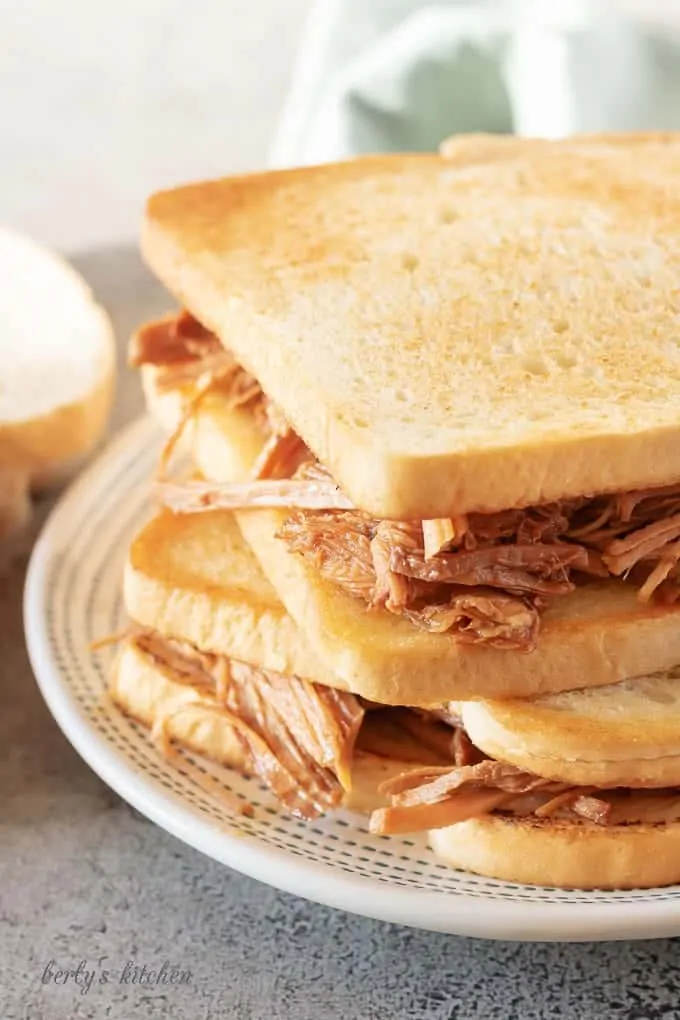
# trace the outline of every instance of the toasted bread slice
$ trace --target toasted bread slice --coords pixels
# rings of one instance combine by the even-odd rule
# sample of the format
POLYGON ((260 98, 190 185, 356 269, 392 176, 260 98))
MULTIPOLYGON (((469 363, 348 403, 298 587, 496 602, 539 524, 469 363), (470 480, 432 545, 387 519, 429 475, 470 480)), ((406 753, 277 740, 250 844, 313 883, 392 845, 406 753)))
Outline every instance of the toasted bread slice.
POLYGON ((643 145, 637 135, 628 143, 568 146, 547 142, 526 148, 521 157, 462 165, 435 155, 398 155, 207 182, 157 194, 149 203, 142 240, 147 261, 173 294, 232 349, 355 503, 376 516, 397 519, 433 518, 474 510, 489 511, 585 494, 660 485, 680 479, 680 363, 677 346, 677 279, 680 268, 680 142, 665 134, 643 145))
POLYGON ((151 520, 136 536, 130 547, 124 571, 124 598, 127 611, 134 622, 168 637, 181 639, 205 651, 223 655, 282 673, 292 674, 342 687, 344 681, 335 677, 318 660, 279 600, 274 589, 262 573, 253 554, 241 535, 233 515, 223 512, 190 516, 177 516, 163 511, 151 520))
POLYGON ((680 667, 665 672, 596 689, 582 690, 523 700, 491 701, 464 704, 461 709, 464 724, 473 742, 489 755, 553 780, 581 785, 640 787, 680 786, 680 667))
MULTIPOLYGON (((211 703, 193 687, 177 682, 163 666, 133 644, 126 642, 120 651, 109 681, 109 693, 113 701, 126 713, 147 727, 151 727, 160 720, 164 720, 166 735, 177 744, 220 764, 242 771, 247 771, 243 745, 230 725, 227 714, 220 713, 218 701, 211 703)), ((344 795, 344 805, 360 812, 368 812, 385 804, 385 799, 377 790, 383 782, 409 769, 417 767, 413 757, 403 760, 387 758, 362 750, 356 750, 351 761, 351 787, 344 795)))
POLYGON ((603 889, 651 888, 680 882, 680 823, 599 826, 592 823, 575 823, 553 819, 516 819, 491 814, 430 832, 429 839, 434 851, 449 865, 501 880, 562 888, 603 889))
MULTIPOLYGON (((427 633, 383 609, 369 609, 331 584, 275 536, 287 514, 276 510, 250 510, 237 514, 238 524, 263 570, 324 668, 324 682, 344 683, 353 692, 386 704, 432 705, 453 699, 517 697, 614 683, 627 678, 669 668, 680 660, 680 608, 640 604, 634 588, 619 581, 594 584, 557 599, 544 615, 537 650, 527 653, 460 644, 451 635, 427 633), (329 673, 339 680, 326 680, 329 673)), ((190 437, 196 462, 205 476, 218 481, 234 481, 247 475, 263 439, 247 412, 229 409, 217 394, 203 403, 191 423, 190 437)), ((152 376, 146 372, 147 391, 152 389, 152 376)))

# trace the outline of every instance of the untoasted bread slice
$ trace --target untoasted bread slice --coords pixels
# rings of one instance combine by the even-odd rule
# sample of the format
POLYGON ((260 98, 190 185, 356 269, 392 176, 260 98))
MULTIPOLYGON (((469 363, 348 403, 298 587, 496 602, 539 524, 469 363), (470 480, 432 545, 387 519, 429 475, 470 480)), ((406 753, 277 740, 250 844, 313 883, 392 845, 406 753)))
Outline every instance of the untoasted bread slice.
MULTIPOLYGON (((126 713, 148 727, 163 719, 166 735, 177 744, 220 764, 242 771, 248 771, 243 742, 238 739, 225 713, 220 713, 218 701, 211 704, 205 693, 199 694, 195 688, 178 682, 163 666, 133 644, 126 642, 121 648, 109 681, 109 693, 113 701, 126 713)), ((412 757, 405 760, 384 758, 366 751, 356 750, 351 761, 351 789, 344 794, 344 805, 360 812, 369 812, 385 804, 385 797, 378 792, 381 783, 417 765, 412 757)))
MULTIPOLYGON (((588 586, 558 598, 544 614, 537 650, 527 653, 460 644, 451 635, 429 633, 382 609, 368 609, 362 601, 351 598, 319 575, 301 556, 292 553, 276 535, 287 514, 281 510, 250 510, 237 514, 238 523, 261 567, 328 674, 355 693, 385 704, 433 705, 453 699, 519 697, 560 690, 601 685, 671 667, 680 660, 680 608, 640 604, 634 588, 618 581, 588 586)), ((232 481, 246 476, 262 444, 262 437, 247 412, 229 410, 217 394, 200 405, 189 431, 194 457, 204 476, 219 481, 232 481)))
POLYGON ((0 568, 19 551, 30 538, 24 527, 31 515, 30 493, 60 482, 72 473, 99 440, 107 422, 113 395, 115 372, 115 351, 112 325, 104 309, 97 305, 85 281, 62 259, 24 236, 0 227, 0 356, 2 363, 0 390, 0 542, 23 531, 21 543, 4 543, 0 558, 0 568))
POLYGON ((143 239, 145 258, 174 295, 231 347, 355 503, 380 518, 421 519, 476 509, 488 511, 584 494, 666 484, 680 479, 680 361, 677 344, 677 280, 680 269, 680 143, 671 134, 645 143, 584 145, 540 144, 516 159, 461 165, 434 155, 372 156, 352 162, 214 181, 158 194, 149 203, 143 239))
POLYGON ((282 673, 291 674, 341 687, 344 681, 335 677, 319 662, 261 571, 253 554, 242 537, 233 515, 223 512, 190 516, 177 516, 162 511, 137 534, 130 547, 124 573, 124 597, 126 609, 133 621, 169 637, 183 640, 205 651, 226 656, 282 673))
POLYGON ((680 823, 599 826, 592 823, 575 823, 553 819, 513 819, 492 814, 430 832, 429 839, 434 851, 451 866, 507 881, 564 888, 593 889, 616 889, 649 888, 680 883, 680 823))
POLYGON ((680 667, 666 672, 595 689, 569 692, 525 700, 491 701, 464 704, 461 709, 464 724, 473 742, 491 756, 553 780, 581 785, 640 787, 680 786, 680 667))
POLYGON ((60 478, 97 443, 105 427, 112 402, 115 373, 115 342, 111 323, 105 311, 96 302, 87 284, 66 262, 29 239, 3 228, 0 232, 0 273, 3 283, 0 305, 0 349, 3 365, 0 392, 0 470, 24 477, 29 488, 42 487, 60 478))

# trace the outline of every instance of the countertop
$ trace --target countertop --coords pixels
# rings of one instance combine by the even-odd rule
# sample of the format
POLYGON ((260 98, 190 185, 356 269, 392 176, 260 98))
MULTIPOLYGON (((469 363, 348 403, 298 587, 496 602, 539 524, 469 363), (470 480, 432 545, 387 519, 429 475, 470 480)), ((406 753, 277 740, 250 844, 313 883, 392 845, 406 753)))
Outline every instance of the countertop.
MULTIPOLYGON (((377 1020, 536 1020, 540 1018, 650 1020, 680 1016, 680 953, 677 942, 560 945, 492 943, 421 932, 347 915, 274 891, 210 861, 163 832, 122 802, 81 761, 54 724, 35 686, 24 648, 20 605, 26 553, 0 581, 0 748, 0 785, 3 801, 0 823, 0 1016, 5 1020, 75 1020, 79 1018, 210 1020, 216 1017, 377 1020), (136 966, 180 968, 186 980, 179 984, 146 987, 129 983, 93 983, 89 989, 54 983, 56 968, 78 968, 83 973, 136 966)), ((132 235, 144 192, 167 180, 263 163, 307 2, 300 0, 246 2, 194 0, 190 30, 183 31, 179 0, 58 5, 33 0, 3 13, 2 103, 4 138, 15 154, 0 165, 0 217, 67 250, 113 314, 121 345, 134 323, 165 308, 166 299, 141 266, 133 246, 110 243, 132 235), (138 69, 141 94, 127 94, 116 62, 122 53, 138 69), (8 82, 28 90, 25 110, 35 118, 33 127, 8 105, 8 82), (178 91, 165 59, 170 51, 197 90, 178 91), (55 82, 33 81, 26 51, 47 62, 55 82), (96 72, 103 67, 112 78, 104 85, 96 72), (220 144, 209 143, 205 132, 217 132, 220 144)), ((122 373, 114 429, 141 408, 137 380, 122 373)), ((38 522, 49 508, 48 500, 36 509, 38 522)))

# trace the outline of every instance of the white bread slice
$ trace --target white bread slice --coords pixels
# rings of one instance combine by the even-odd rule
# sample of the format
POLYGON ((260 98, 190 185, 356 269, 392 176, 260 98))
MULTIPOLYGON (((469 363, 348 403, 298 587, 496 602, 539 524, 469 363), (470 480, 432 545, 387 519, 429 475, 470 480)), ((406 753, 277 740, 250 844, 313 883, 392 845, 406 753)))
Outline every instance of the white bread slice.
POLYGON ((133 621, 169 637, 183 640, 205 651, 226 656, 268 669, 342 687, 344 683, 321 665, 261 571, 253 554, 243 538, 232 514, 225 512, 184 516, 161 512, 137 534, 130 547, 124 570, 124 598, 126 609, 133 621))
MULTIPOLYGON (((120 650, 109 680, 109 693, 113 701, 127 714, 148 727, 164 719, 167 736, 182 746, 220 764, 242 771, 246 766, 242 744, 236 737, 225 716, 214 710, 219 704, 206 704, 206 698, 193 687, 178 682, 158 663, 127 641, 120 650)), ((379 786, 389 779, 418 765, 412 760, 387 759, 358 749, 354 754, 351 765, 352 790, 345 792, 344 806, 363 812, 368 812, 385 804, 385 797, 378 793, 379 786)))
POLYGON ((680 882, 680 823, 601 826, 591 823, 573 823, 551 819, 511 819, 492 814, 430 832, 429 840, 435 853, 451 866, 506 881, 563 888, 592 889, 616 889, 651 888, 680 882))
MULTIPOLYGON (((352 692, 385 704, 431 705, 454 699, 516 697, 614 683, 626 678, 669 668, 680 660, 680 608, 641 605, 633 587, 617 581, 589 586, 557 599, 545 613, 537 649, 532 654, 459 644, 450 635, 432 634, 416 629, 410 622, 381 609, 370 610, 322 578, 300 555, 290 553, 285 543, 275 537, 286 516, 284 511, 259 510, 237 513, 238 524, 269 581, 325 669, 323 682, 344 683, 352 692)), ((220 481, 232 481, 245 476, 262 445, 262 437, 247 413, 229 410, 217 394, 203 402, 195 417, 189 435, 196 463, 204 476, 220 481)), ((147 374, 147 390, 152 378, 147 374)))
POLYGON ((464 724, 473 742, 491 756, 547 778, 579 785, 642 787, 680 786, 680 666, 664 672, 595 689, 567 692, 532 699, 465 703, 460 708, 464 724))
POLYGON ((0 391, 0 469, 4 482, 0 499, 0 516, 5 518, 7 530, 26 516, 28 490, 44 487, 65 477, 99 440, 107 422, 112 401, 115 375, 115 343, 111 323, 105 311, 96 303, 86 282, 62 259, 19 234, 0 227, 0 276, 3 282, 0 303, 0 354, 3 363, 0 391))
POLYGON ((670 135, 641 142, 570 146, 546 141, 517 157, 463 166, 435 155, 366 157, 352 162, 208 182, 158 194, 149 201, 142 246, 148 262, 172 293, 232 348, 357 505, 380 517, 414 519, 541 502, 568 496, 665 484, 680 479, 680 361, 677 344, 677 280, 680 269, 680 142, 670 135))

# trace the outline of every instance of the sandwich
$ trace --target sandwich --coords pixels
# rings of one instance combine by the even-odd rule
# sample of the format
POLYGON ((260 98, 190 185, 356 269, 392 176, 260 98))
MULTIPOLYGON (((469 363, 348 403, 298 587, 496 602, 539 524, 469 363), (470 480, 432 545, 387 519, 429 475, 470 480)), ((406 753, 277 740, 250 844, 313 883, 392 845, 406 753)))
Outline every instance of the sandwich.
MULTIPOLYGON (((521 700, 451 703, 426 709, 370 703, 331 681, 263 575, 229 512, 177 517, 165 511, 153 518, 132 541, 125 568, 124 597, 131 624, 118 653, 108 691, 121 710, 148 727, 161 751, 204 786, 208 779, 179 749, 258 778, 278 800, 281 809, 310 820, 343 807, 369 816, 369 829, 381 835, 423 834, 442 860, 456 867, 509 880, 580 888, 650 886, 680 881, 680 747, 676 714, 680 691, 680 671, 608 687, 521 700)), ((216 778, 207 783, 227 811, 250 812, 251 804, 216 778)))
POLYGON ((677 346, 680 140, 671 134, 536 142, 471 138, 448 142, 443 155, 384 156, 197 184, 156 195, 149 201, 142 241, 145 258, 182 309, 139 328, 129 346, 151 410, 169 433, 155 494, 165 509, 131 547, 124 592, 133 624, 112 682, 112 696, 124 710, 148 725, 167 753, 172 741, 264 780, 288 810, 309 818, 344 804, 370 813, 369 829, 384 836, 421 832, 448 864, 506 880, 580 888, 624 888, 680 882, 680 753, 674 733, 680 657, 680 359, 677 346), (171 454, 181 443, 197 473, 173 480, 171 454))
POLYGON ((160 486, 161 500, 177 513, 232 509, 265 575, 325 669, 370 701, 423 706, 464 699, 520 697, 605 685, 670 668, 680 660, 680 363, 676 338, 680 257, 676 188, 680 145, 673 135, 504 146, 488 160, 425 155, 367 157, 348 163, 220 180, 159 193, 148 204, 142 243, 147 262, 185 310, 139 330, 132 344, 132 361, 143 367, 148 396, 189 408, 193 454, 203 479, 160 486))

